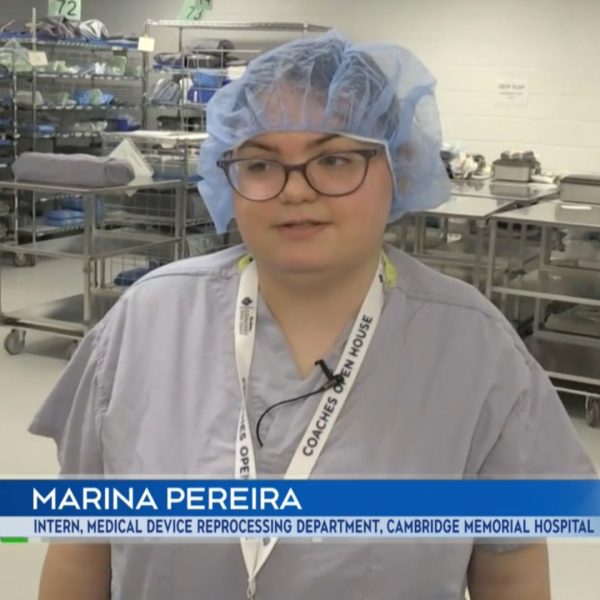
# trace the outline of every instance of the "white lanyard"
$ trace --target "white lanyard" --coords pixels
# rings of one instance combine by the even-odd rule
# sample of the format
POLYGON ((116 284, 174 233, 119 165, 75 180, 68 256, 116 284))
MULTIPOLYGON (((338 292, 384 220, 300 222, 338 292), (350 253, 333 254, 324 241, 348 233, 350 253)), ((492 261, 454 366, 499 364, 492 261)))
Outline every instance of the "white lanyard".
MULTIPOLYGON (((383 308, 384 298, 384 281, 390 266, 385 256, 383 256, 368 293, 362 305, 334 374, 344 374, 344 383, 325 391, 285 474, 285 479, 308 479, 327 441, 350 392, 373 337, 383 308)), ((246 404, 248 383, 255 340, 257 321, 258 287, 258 275, 255 262, 250 262, 241 273, 235 319, 235 347, 237 368, 242 400, 236 441, 235 478, 244 480, 257 479, 255 456, 249 424, 246 404)), ((248 575, 248 599, 254 599, 256 591, 256 577, 266 562, 277 542, 277 538, 256 539, 242 538, 240 543, 248 575)))

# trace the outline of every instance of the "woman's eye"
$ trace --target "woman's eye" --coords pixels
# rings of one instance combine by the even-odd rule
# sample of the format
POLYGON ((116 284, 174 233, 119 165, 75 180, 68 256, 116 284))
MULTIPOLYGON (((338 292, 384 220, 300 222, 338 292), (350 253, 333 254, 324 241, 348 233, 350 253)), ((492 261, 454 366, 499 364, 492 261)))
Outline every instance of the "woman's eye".
POLYGON ((352 163, 352 157, 345 155, 338 154, 334 155, 333 154, 324 156, 319 159, 319 165, 326 167, 341 167, 346 166, 352 163))
POLYGON ((243 169, 248 172, 254 174, 258 174, 266 172, 271 166, 270 164, 264 161, 249 161, 243 164, 243 169))

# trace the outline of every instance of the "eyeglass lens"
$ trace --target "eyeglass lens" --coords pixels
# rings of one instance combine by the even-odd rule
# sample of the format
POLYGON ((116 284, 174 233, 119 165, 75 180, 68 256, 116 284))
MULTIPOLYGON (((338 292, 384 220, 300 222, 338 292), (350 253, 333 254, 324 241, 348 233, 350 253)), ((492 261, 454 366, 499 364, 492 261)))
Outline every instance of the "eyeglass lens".
MULTIPOLYGON (((351 193, 357 189, 363 182, 366 174, 369 158, 363 154, 356 152, 342 152, 323 155, 315 158, 306 163, 304 171, 309 184, 319 193, 326 195, 339 196, 351 193)), ((275 161, 260 159, 240 159, 231 162, 229 166, 229 176, 231 183, 238 193, 246 198, 259 201, 274 198, 282 192, 287 182, 288 175, 285 166, 275 161)))

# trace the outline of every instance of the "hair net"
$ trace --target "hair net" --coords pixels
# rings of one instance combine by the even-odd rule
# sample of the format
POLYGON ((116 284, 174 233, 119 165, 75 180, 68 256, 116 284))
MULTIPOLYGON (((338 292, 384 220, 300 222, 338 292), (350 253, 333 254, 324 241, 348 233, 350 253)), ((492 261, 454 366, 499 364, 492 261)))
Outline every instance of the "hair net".
POLYGON ((257 135, 275 131, 303 131, 335 133, 377 141, 385 144, 394 182, 394 194, 389 221, 394 221, 403 214, 437 206, 449 197, 449 180, 440 157, 441 133, 438 113, 434 95, 435 80, 421 62, 408 50, 389 44, 353 44, 338 33, 333 31, 316 38, 304 38, 273 49, 251 61, 244 75, 217 91, 207 106, 207 129, 209 137, 202 145, 199 158, 200 191, 219 232, 224 232, 233 216, 233 192, 217 162, 224 154, 257 135))

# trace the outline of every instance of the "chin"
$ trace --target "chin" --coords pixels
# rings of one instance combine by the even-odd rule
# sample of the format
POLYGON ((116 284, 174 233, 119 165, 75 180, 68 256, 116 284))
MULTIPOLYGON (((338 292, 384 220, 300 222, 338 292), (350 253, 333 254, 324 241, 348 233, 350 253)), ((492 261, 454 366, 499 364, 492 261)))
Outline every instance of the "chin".
POLYGON ((334 257, 326 257, 323 252, 309 252, 305 251, 279 253, 277 256, 270 257, 268 262, 275 270, 287 273, 316 273, 326 271, 332 268, 335 263, 334 257))

